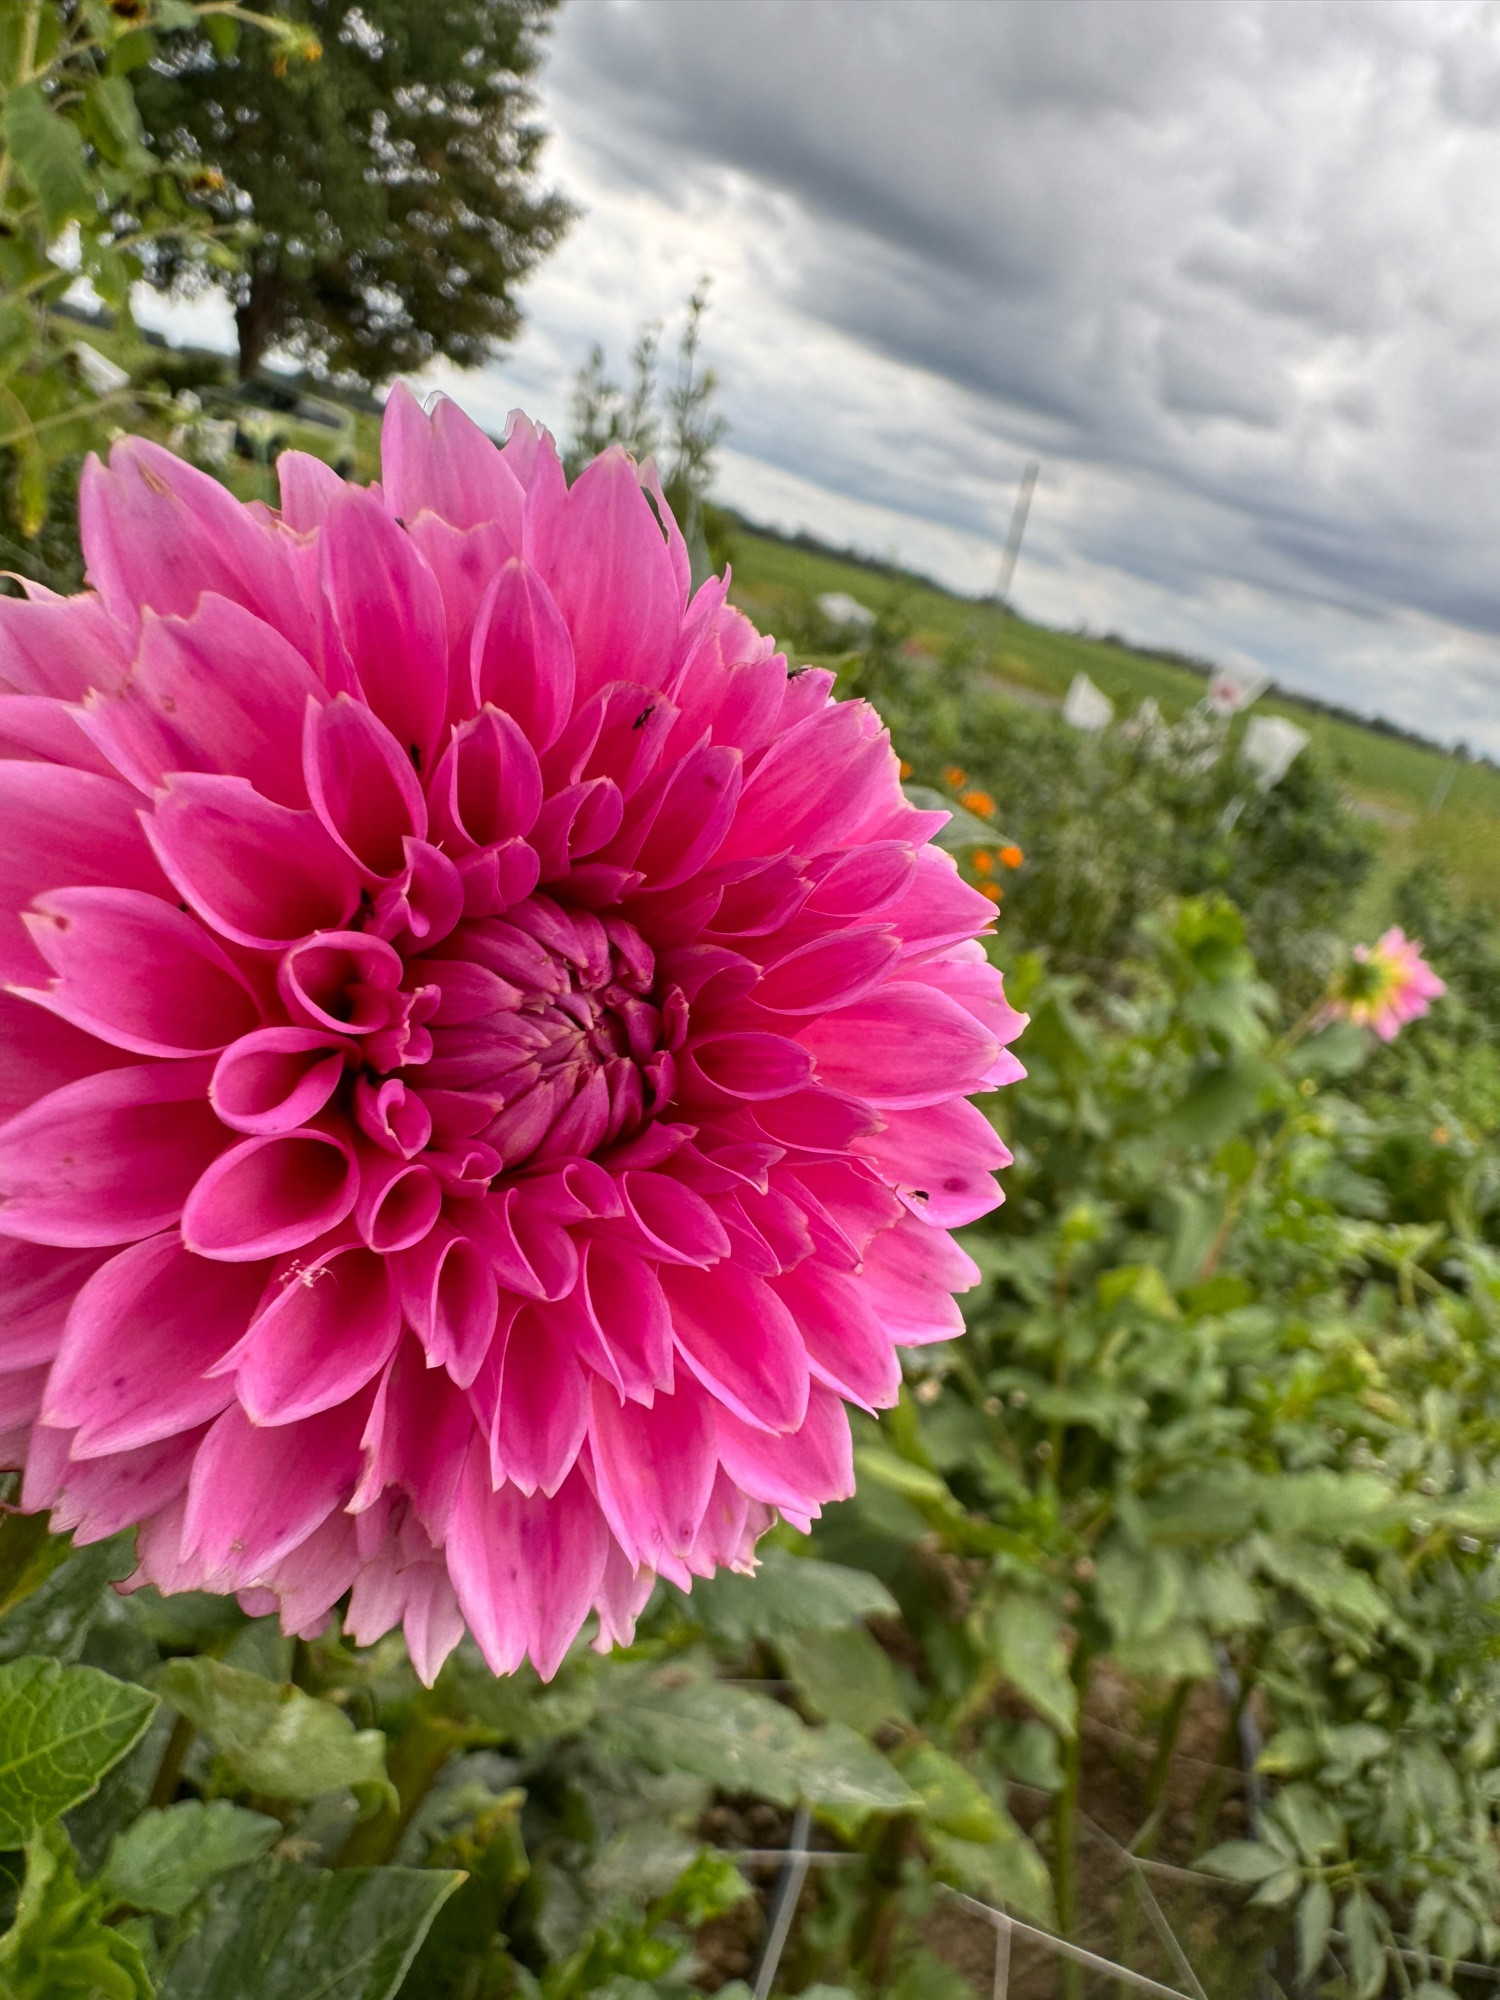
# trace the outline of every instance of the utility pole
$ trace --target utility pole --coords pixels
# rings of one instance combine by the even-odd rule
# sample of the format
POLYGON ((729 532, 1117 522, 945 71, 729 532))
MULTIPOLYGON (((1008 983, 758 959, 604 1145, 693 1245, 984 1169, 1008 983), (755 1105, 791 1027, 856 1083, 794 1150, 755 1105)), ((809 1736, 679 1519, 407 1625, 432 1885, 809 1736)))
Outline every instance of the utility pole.
POLYGON ((1008 608, 1010 593, 1040 466, 1037 460, 1028 460, 1020 479, 1000 569, 997 593, 998 603, 1008 608))

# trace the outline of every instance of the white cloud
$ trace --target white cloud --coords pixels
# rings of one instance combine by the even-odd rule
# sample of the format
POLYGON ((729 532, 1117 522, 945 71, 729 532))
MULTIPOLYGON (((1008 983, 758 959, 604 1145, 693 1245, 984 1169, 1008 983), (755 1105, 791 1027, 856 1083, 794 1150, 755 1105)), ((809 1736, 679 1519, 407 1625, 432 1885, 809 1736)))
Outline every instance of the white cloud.
POLYGON ((1486 0, 1068 0, 858 0, 569 0, 548 74, 549 168, 588 211, 527 292, 528 330, 488 371, 447 385, 490 422, 514 399, 566 430, 569 374, 596 338, 620 361, 639 322, 672 315, 701 271, 715 278, 708 342, 733 428, 721 485, 746 510, 903 556, 970 589, 990 582, 1021 463, 1035 453, 1044 467, 1016 585, 1023 609, 1204 653, 1262 662, 1288 683, 1500 752, 1500 10, 1486 0))

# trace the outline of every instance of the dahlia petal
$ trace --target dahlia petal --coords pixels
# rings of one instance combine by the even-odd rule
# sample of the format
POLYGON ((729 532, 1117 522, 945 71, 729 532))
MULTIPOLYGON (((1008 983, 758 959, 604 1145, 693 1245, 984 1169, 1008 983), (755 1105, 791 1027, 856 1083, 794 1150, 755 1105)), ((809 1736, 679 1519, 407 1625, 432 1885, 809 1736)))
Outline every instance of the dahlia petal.
MULTIPOLYGON (((234 1130, 257 1135, 290 1133, 318 1115, 333 1094, 357 1050, 355 1043, 334 1038, 322 1028, 280 1026, 253 1031, 226 1048, 215 1066, 208 1096, 219 1119, 234 1130)), ((388 1088, 403 1092, 405 1086, 393 1081, 388 1088)))
POLYGON ((284 1271, 233 1355, 235 1392, 253 1424, 286 1425, 342 1405, 382 1371, 394 1352, 401 1332, 400 1302, 385 1258, 358 1244, 333 1247, 313 1262, 284 1271))
POLYGON ((706 1201, 684 1185, 659 1174, 629 1170, 620 1176, 620 1185, 629 1220, 650 1253, 668 1264, 710 1264, 727 1255, 730 1248, 723 1227, 706 1201))
POLYGON ((324 520, 320 538, 323 586, 337 634, 369 705, 404 746, 412 746, 419 770, 430 770, 447 704, 447 633, 441 596, 435 578, 406 534, 375 497, 362 489, 349 487, 324 520))
POLYGON ((1010 1163, 1010 1154, 981 1111, 964 1099, 951 1099, 915 1111, 885 1111, 881 1131, 854 1139, 854 1150, 871 1161, 891 1185, 925 1218, 943 1228, 959 1227, 991 1211, 1003 1198, 993 1171, 1010 1163))
POLYGON ((495 520, 504 523, 519 547, 524 489, 499 449, 457 403, 440 395, 426 412, 406 385, 398 381, 386 401, 381 434, 382 487, 391 513, 410 524, 423 512, 432 512, 456 528, 469 529, 495 520))
POLYGON ((767 967, 754 991, 755 1005, 789 1014, 813 1013, 846 1005, 872 991, 892 969, 900 955, 900 943, 888 931, 840 931, 797 948, 767 967))
POLYGON ((367 1246, 383 1256, 413 1246, 427 1236, 438 1219, 443 1200, 443 1186, 428 1165, 396 1159, 383 1152, 367 1151, 361 1161, 360 1191, 354 1208, 354 1222, 367 1246))
POLYGON ((318 929, 339 929, 357 907, 358 876, 311 811, 294 811, 264 799, 242 778, 190 774, 174 776, 145 825, 152 848, 177 891, 221 935, 250 947, 281 948, 318 929))
POLYGON ((286 952, 277 970, 277 987, 294 1021, 330 1036, 360 1036, 379 1032, 401 1018, 408 997, 398 991, 404 970, 402 957, 388 942, 359 931, 322 931, 286 952))
POLYGON ((436 1561, 411 1567, 405 1572, 407 1592, 403 1626, 409 1657, 421 1683, 432 1688, 443 1665, 463 1637, 464 1621, 452 1583, 443 1562, 436 1561))
POLYGON ((998 1043, 964 1008, 937 991, 899 983, 827 1014, 800 1031, 798 1039, 813 1057, 820 1082, 859 1096, 880 1108, 913 1109, 975 1090, 999 1054, 998 1043))
POLYGON ((931 952, 969 939, 994 922, 995 908, 960 878, 954 858, 938 848, 924 847, 918 851, 912 880, 903 894, 883 908, 881 916, 903 939, 908 954, 931 952))
POLYGON ((909 888, 917 865, 917 850, 904 843, 886 840, 827 857, 828 865, 819 875, 807 900, 810 911, 841 918, 860 918, 883 912, 909 888))
POLYGON ((670 888, 697 874, 715 856, 734 818, 741 790, 743 761, 740 751, 726 747, 707 747, 690 754, 674 767, 664 795, 638 848, 620 857, 633 862, 658 889, 670 888))
POLYGON ((809 1382, 808 1357, 796 1320, 776 1292, 761 1278, 728 1264, 708 1272, 688 1268, 666 1268, 661 1274, 678 1348, 692 1372, 712 1396, 748 1424, 776 1433, 797 1430, 805 1417, 809 1382))
POLYGON ((630 1562, 655 1568, 686 1555, 695 1540, 712 1490, 716 1471, 714 1410, 718 1407, 693 1384, 682 1382, 673 1395, 658 1397, 650 1408, 631 1402, 621 1404, 613 1390, 596 1378, 592 1386, 589 1439, 598 1503, 611 1532, 630 1562))
POLYGON ((872 1411, 894 1405, 900 1392, 901 1371, 890 1336, 866 1300, 859 1279, 848 1277, 809 1259, 774 1281, 773 1288, 796 1321, 812 1373, 839 1396, 872 1411))
POLYGON ((24 1368, 0 1371, 0 1435, 8 1436, 23 1433, 37 1419, 50 1371, 45 1363, 24 1368))
POLYGON ((683 596, 659 522, 641 487, 634 466, 621 450, 611 449, 584 470, 567 495, 545 573, 572 638, 579 696, 585 697, 609 680, 622 679, 657 688, 664 680, 683 612, 683 596))
POLYGON ((93 689, 110 689, 122 682, 129 669, 129 655, 124 638, 98 596, 88 594, 62 599, 49 594, 30 599, 0 598, 0 687, 17 696, 44 696, 75 703, 93 689))
POLYGON ((351 1213, 358 1192, 358 1171, 352 1146, 335 1132, 303 1127, 290 1133, 252 1136, 223 1152, 194 1184, 181 1209, 183 1241, 199 1255, 235 1263, 280 1255, 306 1245, 338 1225, 351 1213))
POLYGON ((50 988, 21 991, 21 995, 118 1048, 147 1055, 177 1057, 214 1053, 255 1027, 261 1012, 252 989, 211 936, 197 922, 157 897, 135 890, 97 887, 60 889, 41 895, 24 919, 29 935, 55 976, 50 988))
POLYGON ((421 839, 427 831, 427 805, 409 756, 384 723, 368 708, 342 693, 324 707, 309 699, 302 720, 302 764, 307 792, 324 828, 343 852, 367 875, 378 880, 399 874, 405 865, 404 841, 408 836, 421 839))
POLYGON ((513 1673, 528 1654, 543 1680, 550 1680, 581 1626, 603 1578, 609 1538, 603 1518, 580 1473, 574 1472, 554 1497, 524 1496, 511 1486, 492 1491, 483 1447, 470 1447, 448 1536, 449 1567, 463 1614, 493 1673, 513 1673))
POLYGON ((282 1632, 309 1640, 322 1633, 334 1604, 352 1586, 361 1565, 353 1523, 342 1512, 329 1515, 307 1538, 280 1561, 266 1579, 271 1601, 266 1611, 279 1610, 282 1632))
POLYGON ((204 1099, 210 1066, 203 1062, 173 1062, 106 1070, 55 1090, 0 1127, 0 1232, 32 1242, 91 1248, 135 1241, 176 1223, 190 1189, 222 1145, 224 1133, 204 1099))
MULTIPOLYGON (((373 933, 413 951, 430 948, 449 935, 464 915, 469 890, 455 862, 429 842, 407 837, 403 839, 404 873, 385 886, 377 896, 369 927, 373 933)), ((534 886, 534 867, 528 886, 534 886)))
MULTIPOLYGON (((103 1540, 150 1516, 181 1494, 186 1485, 201 1432, 195 1430, 125 1452, 65 1464, 52 1510, 51 1527, 54 1533, 71 1532, 77 1545, 103 1540)), ((38 1425, 33 1440, 48 1436, 46 1428, 38 1425)), ((23 1506, 28 1504, 23 1487, 23 1506)))
POLYGON ((952 1338, 963 1332, 963 1317, 952 1295, 956 1290, 967 1290, 979 1281, 979 1269, 947 1234, 907 1214, 900 1223, 876 1237, 867 1251, 862 1278, 871 1306, 878 1313, 890 1339, 900 1345, 918 1345, 952 1338))
POLYGON ((806 1419, 795 1434, 775 1436, 748 1426, 719 1404, 714 1411, 715 1445, 726 1474, 752 1498, 777 1509, 804 1529, 826 1504, 851 1497, 855 1488, 850 1430, 846 1410, 839 1396, 818 1381, 810 1386, 806 1419))
POLYGON ((56 765, 0 761, 0 979, 34 981, 42 966, 16 915, 44 890, 73 885, 120 885, 164 896, 168 888, 145 840, 136 813, 137 799, 119 780, 56 765))
POLYGON ((345 482, 327 463, 307 453, 284 450, 275 462, 283 522, 297 534, 307 534, 320 527, 329 510, 342 495, 345 482))
POLYGON ((688 1051, 690 1066, 714 1093, 722 1093, 732 1098, 756 1101, 787 1096, 804 1088, 814 1076, 814 1053, 801 1042, 759 1030, 703 1036, 688 1051))
POLYGON ((141 1241, 113 1257, 86 1282, 74 1302, 47 1388, 43 1422, 76 1432, 71 1453, 80 1458, 130 1450, 194 1429, 217 1417, 233 1398, 233 1385, 209 1375, 244 1333, 266 1282, 264 1268, 216 1265, 189 1254, 174 1231, 141 1241))
POLYGON ((368 1391, 349 1403, 297 1423, 258 1428, 238 1404, 231 1405, 206 1434, 194 1460, 182 1528, 182 1558, 196 1562, 209 1587, 233 1589, 260 1582, 290 1551, 306 1540, 352 1490, 359 1468, 359 1441, 373 1397, 368 1391))
POLYGON ((670 1393, 673 1386, 672 1319, 661 1283, 650 1263, 597 1239, 588 1244, 580 1286, 565 1304, 582 1303, 606 1358, 601 1371, 627 1400, 650 1404, 658 1390, 670 1393))
POLYGON ((389 1487, 405 1491, 428 1535, 440 1546, 446 1534, 461 1468, 476 1421, 468 1399, 444 1369, 431 1367, 418 1340, 408 1332, 402 1339, 378 1387, 362 1440, 366 1466, 349 1506, 356 1513, 371 1507, 389 1487))
POLYGON ((108 777, 116 775, 113 765, 95 745, 82 725, 80 709, 53 697, 0 694, 0 758, 57 763, 108 777))
POLYGON ((480 1372, 496 1335, 498 1303, 495 1267, 486 1245, 476 1243, 445 1221, 392 1261, 406 1315, 423 1348, 429 1368, 445 1368, 459 1388, 469 1388, 480 1372))
POLYGON ((430 787, 437 833, 459 849, 497 847, 532 830, 542 803, 542 779, 534 749, 514 719, 488 703, 457 728, 434 773, 430 787))
POLYGON ((50 1363, 56 1357, 70 1309, 81 1286, 98 1268, 107 1252, 63 1250, 12 1240, 0 1240, 0 1366, 9 1371, 50 1363))
POLYGON ((517 558, 505 564, 487 591, 475 619, 470 660, 475 706, 491 704, 511 715, 538 752, 555 742, 572 712, 576 680, 573 643, 562 615, 541 577, 517 558))
POLYGON ((80 531, 89 578, 114 619, 133 626, 139 607, 189 617, 205 593, 214 593, 243 605, 296 643, 305 626, 287 555, 275 533, 263 525, 213 477, 190 466, 147 439, 126 438, 113 445, 107 470, 91 454, 79 484, 80 531))
POLYGON ((248 778, 260 793, 280 804, 301 808, 308 802, 298 751, 304 706, 326 696, 309 662, 274 628, 236 602, 210 594, 202 598, 190 618, 145 615, 139 648, 126 686, 112 696, 89 703, 86 721, 92 738, 135 785, 149 792, 173 769, 234 774, 248 778), (156 741, 165 753, 154 758, 133 752, 133 746, 156 741))
MULTIPOLYGON (((108 1045, 17 995, 0 989, 0 1122, 8 1118, 51 1091, 107 1068, 136 1066, 137 1059, 108 1045)), ((38 958, 31 974, 45 970, 38 958)))
POLYGON ((598 1632, 592 1644, 595 1651, 605 1653, 615 1646, 629 1646, 634 1639, 636 1622, 650 1597, 656 1581, 654 1571, 631 1563, 611 1534, 608 1544, 605 1568, 595 1601, 598 1618, 598 1632))
POLYGON ((549 1312, 525 1306, 510 1327, 500 1374, 498 1405, 491 1435, 491 1478, 496 1487, 508 1479, 526 1496, 539 1490, 551 1498, 574 1465, 588 1427, 589 1397, 585 1376, 564 1327, 559 1327, 549 1312))

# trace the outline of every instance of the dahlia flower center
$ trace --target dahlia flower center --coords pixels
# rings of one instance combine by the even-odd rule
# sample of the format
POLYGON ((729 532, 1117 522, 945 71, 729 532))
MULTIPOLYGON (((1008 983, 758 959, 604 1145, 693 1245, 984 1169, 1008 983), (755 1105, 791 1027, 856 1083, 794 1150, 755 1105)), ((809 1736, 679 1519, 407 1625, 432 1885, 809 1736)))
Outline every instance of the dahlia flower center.
POLYGON ((681 1047, 687 1024, 686 1003, 675 985, 658 992, 653 952, 634 926, 621 919, 568 909, 535 895, 503 918, 466 923, 435 953, 408 961, 405 998, 413 1021, 420 1014, 432 1021, 431 1048, 407 1047, 404 1083, 465 1091, 484 1118, 474 1137, 496 1152, 499 1170, 560 1153, 581 1154, 632 1136, 672 1097, 677 1077, 673 1052, 681 1047))

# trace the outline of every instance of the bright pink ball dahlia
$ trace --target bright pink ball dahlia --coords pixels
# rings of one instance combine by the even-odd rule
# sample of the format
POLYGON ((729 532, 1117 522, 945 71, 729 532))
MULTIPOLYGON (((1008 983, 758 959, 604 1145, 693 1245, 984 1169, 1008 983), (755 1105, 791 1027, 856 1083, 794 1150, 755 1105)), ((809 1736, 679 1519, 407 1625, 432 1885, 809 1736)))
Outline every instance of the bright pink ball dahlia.
POLYGON ((789 669, 711 580, 690 597, 686 550, 655 483, 614 450, 568 488, 550 438, 517 418, 502 451, 447 402, 429 416, 398 389, 384 421, 384 488, 351 489, 310 457, 281 458, 282 512, 247 505, 152 444, 128 440, 85 472, 80 509, 91 594, 0 602, 0 1286, 0 1463, 24 1467, 23 1501, 86 1540, 139 1526, 139 1582, 227 1592, 309 1634, 347 1592, 346 1628, 363 1644, 402 1622, 418 1671, 430 1679, 467 1622, 495 1671, 554 1668, 592 1609, 604 1644, 628 1635, 652 1582, 745 1567, 774 1512, 801 1526, 852 1487, 846 1401, 874 1410, 898 1393, 897 1347, 952 1336, 974 1267, 945 1232, 993 1207, 1004 1148, 967 1096, 1022 1074, 1004 1047, 1022 1027, 975 937, 994 913, 927 840, 943 816, 913 809, 874 711, 832 699, 830 673, 789 669))

